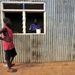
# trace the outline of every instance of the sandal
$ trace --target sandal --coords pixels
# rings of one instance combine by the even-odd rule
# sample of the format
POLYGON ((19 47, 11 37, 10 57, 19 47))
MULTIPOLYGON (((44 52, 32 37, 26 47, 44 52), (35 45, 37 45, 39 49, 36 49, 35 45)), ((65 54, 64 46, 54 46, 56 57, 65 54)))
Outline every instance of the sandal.
MULTIPOLYGON (((11 64, 11 68, 12 67, 16 64, 11 64)), ((5 67, 8 67, 7 64, 4 64, 5 67)))
POLYGON ((15 69, 11 69, 6 72, 11 72, 12 73, 18 71, 15 69))

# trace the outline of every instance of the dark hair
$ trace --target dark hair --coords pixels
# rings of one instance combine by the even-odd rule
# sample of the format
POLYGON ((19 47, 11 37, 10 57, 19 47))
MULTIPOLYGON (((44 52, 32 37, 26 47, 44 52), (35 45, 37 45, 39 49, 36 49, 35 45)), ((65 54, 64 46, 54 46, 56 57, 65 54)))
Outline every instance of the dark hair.
POLYGON ((4 18, 3 19, 4 23, 8 23, 6 22, 11 20, 10 19, 6 17, 4 18))

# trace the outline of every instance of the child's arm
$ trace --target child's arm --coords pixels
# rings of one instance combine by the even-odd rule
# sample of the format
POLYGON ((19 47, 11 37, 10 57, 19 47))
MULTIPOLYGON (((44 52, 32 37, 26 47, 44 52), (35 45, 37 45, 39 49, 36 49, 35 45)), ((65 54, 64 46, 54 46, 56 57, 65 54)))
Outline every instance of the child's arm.
MULTIPOLYGON (((0 30, 0 34, 4 32, 5 30, 5 28, 3 28, 0 30)), ((4 40, 4 38, 0 37, 0 40, 4 40)))
POLYGON ((0 37, 0 40, 4 40, 4 38, 0 37))
POLYGON ((6 31, 6 28, 2 28, 0 31, 0 34, 6 31))
POLYGON ((10 39, 7 39, 0 37, 0 40, 7 41, 5 42, 10 42, 10 39))
MULTIPOLYGON (((8 36, 8 32, 7 32, 6 28, 3 28, 0 30, 0 34, 4 32, 5 32, 5 35, 8 36)), ((10 41, 7 37, 7 39, 0 37, 0 40, 7 41, 5 42, 10 42, 10 41)))

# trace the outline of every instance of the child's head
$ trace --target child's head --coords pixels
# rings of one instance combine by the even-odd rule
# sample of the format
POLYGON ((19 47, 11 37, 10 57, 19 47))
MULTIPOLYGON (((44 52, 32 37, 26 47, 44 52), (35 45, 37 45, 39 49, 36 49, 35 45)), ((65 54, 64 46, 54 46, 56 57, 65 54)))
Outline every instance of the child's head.
POLYGON ((7 25, 11 25, 11 22, 9 18, 5 17, 6 18, 3 18, 4 23, 7 25))
POLYGON ((34 22, 37 26, 37 19, 34 19, 34 22))

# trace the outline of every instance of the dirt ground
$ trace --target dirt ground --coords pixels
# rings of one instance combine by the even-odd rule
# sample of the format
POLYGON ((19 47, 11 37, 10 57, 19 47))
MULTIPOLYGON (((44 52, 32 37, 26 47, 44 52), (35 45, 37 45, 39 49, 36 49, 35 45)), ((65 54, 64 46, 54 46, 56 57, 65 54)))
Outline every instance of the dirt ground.
POLYGON ((0 75, 75 75, 75 62, 55 62, 51 63, 23 63, 25 64, 21 63, 16 63, 14 67, 12 67, 17 69, 17 72, 13 73, 11 73, 7 72, 7 67, 5 67, 3 63, 0 63, 0 75))

